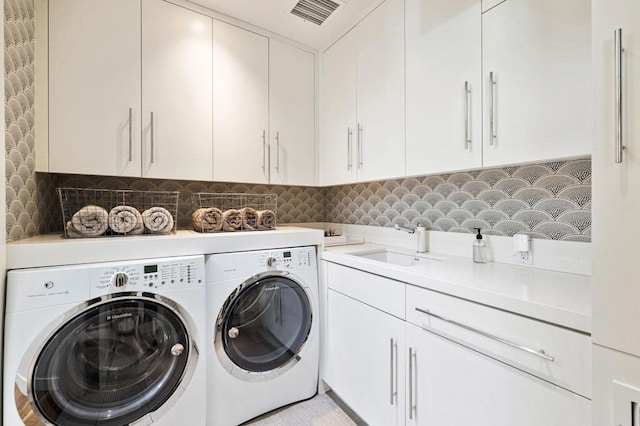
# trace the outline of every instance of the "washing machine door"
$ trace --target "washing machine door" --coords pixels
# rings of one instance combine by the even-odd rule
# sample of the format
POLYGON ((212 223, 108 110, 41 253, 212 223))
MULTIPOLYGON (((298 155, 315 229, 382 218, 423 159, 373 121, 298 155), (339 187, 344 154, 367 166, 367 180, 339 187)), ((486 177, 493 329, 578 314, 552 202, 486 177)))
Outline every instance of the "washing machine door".
POLYGON ((126 425, 163 410, 182 392, 180 384, 190 379, 197 360, 197 349, 190 336, 190 320, 180 306, 158 295, 146 293, 123 293, 106 296, 89 303, 77 312, 66 315, 64 321, 51 332, 33 355, 29 372, 27 399, 35 415, 46 423, 61 425, 126 425))
POLYGON ((224 367, 237 377, 247 380, 262 380, 282 374, 300 360, 300 353, 310 333, 312 324, 312 309, 307 292, 300 283, 286 272, 269 272, 254 276, 238 287, 227 300, 217 319, 216 351, 224 367))

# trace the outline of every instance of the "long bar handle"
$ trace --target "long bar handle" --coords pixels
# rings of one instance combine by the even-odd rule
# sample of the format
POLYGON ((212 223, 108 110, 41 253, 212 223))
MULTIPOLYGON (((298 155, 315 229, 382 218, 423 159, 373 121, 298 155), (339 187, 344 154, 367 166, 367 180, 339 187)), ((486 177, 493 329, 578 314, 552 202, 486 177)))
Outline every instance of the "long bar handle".
POLYGON ((490 108, 489 106, 490 114, 490 133, 489 144, 494 146, 494 142, 497 138, 496 132, 495 117, 495 91, 496 83, 493 72, 489 72, 489 94, 490 108))
POLYGON ((347 171, 351 171, 352 169, 353 162, 352 143, 352 131, 351 127, 347 127, 347 160, 348 160, 347 165, 347 171))
POLYGON ((394 400, 397 394, 397 345, 392 337, 390 340, 390 405, 394 405, 394 400))
POLYGON ((465 150, 469 150, 472 142, 472 137, 470 133, 471 127, 471 122, 470 124, 471 117, 470 104, 471 89, 468 81, 465 81, 465 87, 464 85, 465 93, 465 150))
POLYGON ((276 165, 275 169, 279 174, 280 170, 280 146, 279 131, 277 131, 276 134, 276 165))
POLYGON ((131 162, 132 160, 132 118, 133 112, 132 114, 132 109, 130 106, 129 111, 129 138, 129 152, 128 161, 131 162))
POLYGON ((490 339, 497 341, 506 345, 537 356, 546 360, 554 362, 555 358, 546 354, 544 350, 537 350, 522 346, 507 340, 485 332, 469 326, 433 313, 428 310, 426 310, 416 307, 415 310, 422 313, 446 322, 456 326, 481 335, 490 339))
POLYGON ((623 74, 623 62, 622 29, 620 28, 614 31, 614 59, 615 63, 614 67, 615 71, 615 124, 616 128, 615 147, 615 163, 622 163, 623 159, 623 152, 624 148, 623 141, 623 74))
POLYGON ((262 169, 266 174, 266 130, 263 130, 262 136, 263 156, 263 160, 262 169))
POLYGON ((358 169, 362 169, 363 165, 362 143, 362 134, 363 130, 362 126, 359 122, 358 124, 357 131, 358 132, 357 136, 358 162, 358 169))
POLYGON ((151 146, 151 157, 150 155, 152 165, 154 162, 154 113, 153 110, 150 114, 150 134, 151 138, 150 142, 151 146))
POLYGON ((414 350, 410 346, 409 351, 409 419, 412 420, 413 418, 413 414, 417 407, 417 403, 414 403, 414 383, 417 383, 417 377, 414 377, 415 372, 414 365, 414 360, 416 360, 416 354, 414 350))

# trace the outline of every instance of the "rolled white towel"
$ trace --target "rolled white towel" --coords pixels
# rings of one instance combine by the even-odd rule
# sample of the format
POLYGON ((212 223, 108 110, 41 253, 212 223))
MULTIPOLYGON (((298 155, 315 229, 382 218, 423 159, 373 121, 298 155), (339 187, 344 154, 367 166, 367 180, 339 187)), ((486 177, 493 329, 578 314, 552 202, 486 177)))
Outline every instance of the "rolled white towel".
POLYGON ((259 216, 256 210, 250 207, 245 207, 240 210, 242 224, 241 228, 244 230, 256 230, 258 227, 259 216))
POLYGON ((200 232, 208 232, 219 231, 222 229, 223 221, 223 214, 221 210, 214 207, 208 208, 201 208, 193 212, 192 217, 192 222, 194 230, 200 232))
POLYGON ((84 237, 92 237, 99 236, 105 233, 108 227, 108 212, 102 207, 94 205, 87 205, 79 210, 73 215, 71 220, 72 230, 84 237))
POLYGON ((258 216, 258 224, 257 229, 261 230, 274 229, 276 222, 276 217, 275 213, 271 210, 262 210, 257 212, 258 216))
POLYGON ((234 209, 230 209, 223 212, 222 221, 223 219, 222 229, 223 231, 232 232, 240 229, 242 225, 242 219, 241 215, 240 210, 234 209))
POLYGON ((144 225, 147 230, 152 233, 163 234, 169 234, 173 230, 174 222, 172 214, 166 209, 162 207, 151 207, 143 212, 142 215, 144 225))
POLYGON ((144 226, 141 214, 139 212, 136 208, 124 205, 120 205, 111 209, 109 213, 109 226, 114 232, 124 234, 135 235, 142 234, 144 230, 144 226))

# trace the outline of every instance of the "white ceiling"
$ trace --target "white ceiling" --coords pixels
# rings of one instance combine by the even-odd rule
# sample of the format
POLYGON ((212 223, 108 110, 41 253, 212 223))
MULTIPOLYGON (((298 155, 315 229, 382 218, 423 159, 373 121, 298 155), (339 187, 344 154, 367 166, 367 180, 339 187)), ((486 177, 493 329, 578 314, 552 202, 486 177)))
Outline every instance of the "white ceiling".
POLYGON ((345 33, 375 5, 381 2, 381 0, 336 0, 340 5, 333 13, 320 27, 289 13, 298 0, 192 0, 190 1, 205 7, 299 42, 319 50, 323 50, 345 33))

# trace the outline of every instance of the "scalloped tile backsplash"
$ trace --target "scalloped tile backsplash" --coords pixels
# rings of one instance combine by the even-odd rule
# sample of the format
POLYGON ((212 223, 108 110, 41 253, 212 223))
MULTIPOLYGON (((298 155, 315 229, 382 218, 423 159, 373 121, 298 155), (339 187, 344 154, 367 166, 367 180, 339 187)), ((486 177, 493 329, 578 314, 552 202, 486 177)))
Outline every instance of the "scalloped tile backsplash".
POLYGON ((337 186, 325 188, 163 180, 36 173, 34 147, 34 33, 33 0, 5 0, 5 130, 7 202, 7 242, 49 232, 62 232, 62 221, 56 191, 57 186, 114 189, 163 190, 181 191, 178 224, 178 228, 189 229, 191 209, 190 196, 192 192, 227 192, 274 193, 278 195, 278 223, 313 222, 330 222, 380 226, 423 223, 432 229, 451 232, 473 232, 473 228, 481 227, 487 235, 512 235, 523 231, 537 238, 579 241, 591 241, 591 163, 589 158, 501 168, 337 186))

